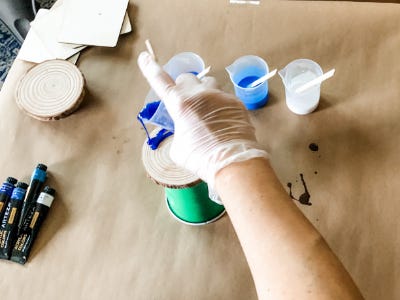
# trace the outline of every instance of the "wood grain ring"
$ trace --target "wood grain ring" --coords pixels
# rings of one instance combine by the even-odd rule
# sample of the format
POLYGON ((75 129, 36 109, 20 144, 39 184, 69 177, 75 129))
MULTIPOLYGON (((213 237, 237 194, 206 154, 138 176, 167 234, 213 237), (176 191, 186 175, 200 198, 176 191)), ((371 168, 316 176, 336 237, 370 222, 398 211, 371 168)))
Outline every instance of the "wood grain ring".
MULTIPOLYGON (((142 161, 149 177, 156 183, 165 187, 178 189, 191 187, 197 184, 201 181, 197 176, 175 164, 170 157, 170 147, 174 136, 170 136, 162 142, 156 150, 151 150, 147 142, 144 143, 142 149, 142 161)), ((151 135, 154 136, 159 130, 154 130, 151 135)))
POLYGON ((19 107, 30 116, 43 121, 56 120, 68 116, 78 108, 84 97, 84 91, 85 81, 83 75, 75 65, 65 60, 50 60, 39 64, 30 69, 19 82, 16 92, 16 101, 19 107))

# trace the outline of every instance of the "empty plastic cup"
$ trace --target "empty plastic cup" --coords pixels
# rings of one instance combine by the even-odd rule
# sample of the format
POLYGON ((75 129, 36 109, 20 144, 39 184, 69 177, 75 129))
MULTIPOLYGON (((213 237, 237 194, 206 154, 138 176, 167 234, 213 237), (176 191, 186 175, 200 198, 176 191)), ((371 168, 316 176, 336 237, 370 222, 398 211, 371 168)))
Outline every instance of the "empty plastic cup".
POLYGON ((192 52, 182 52, 172 57, 163 68, 175 81, 180 74, 187 73, 192 73, 196 75, 204 70, 205 66, 204 62, 200 56, 192 52))
MULTIPOLYGON (((174 131, 174 124, 164 104, 153 90, 150 90, 145 100, 145 106, 139 114, 139 117, 144 124, 150 123, 170 131, 174 131)), ((192 52, 183 52, 172 57, 162 68, 175 80, 180 75, 184 73, 191 73, 196 75, 204 70, 205 66, 204 62, 200 56, 192 52)))
POLYGON ((295 92, 298 88, 323 74, 321 67, 314 61, 307 59, 297 59, 288 64, 286 67, 278 72, 283 82, 285 87, 286 103, 289 109, 296 114, 303 115, 310 113, 316 109, 319 103, 320 95, 320 83, 302 92, 295 92))
POLYGON ((267 74, 269 70, 267 63, 262 58, 252 55, 246 55, 248 56, 243 56, 234 61, 235 62, 226 68, 226 69, 234 86, 236 96, 243 102, 247 109, 252 110, 257 109, 265 105, 268 99, 268 81, 265 81, 254 87, 249 87, 250 84, 261 77, 267 74))

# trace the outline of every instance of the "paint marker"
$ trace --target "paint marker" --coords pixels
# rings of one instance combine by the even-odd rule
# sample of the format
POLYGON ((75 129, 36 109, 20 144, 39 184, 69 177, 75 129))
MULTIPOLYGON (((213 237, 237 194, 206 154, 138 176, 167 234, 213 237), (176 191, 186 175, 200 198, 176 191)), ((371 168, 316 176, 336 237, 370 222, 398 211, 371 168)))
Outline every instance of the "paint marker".
POLYGON ((46 217, 50 207, 54 199, 55 191, 53 188, 46 186, 43 191, 39 196, 36 204, 35 209, 31 217, 24 220, 23 226, 13 249, 11 259, 13 261, 24 265, 28 258, 33 244, 36 238, 42 224, 46 217))
POLYGON ((23 182, 18 182, 16 186, 13 190, 11 197, 7 205, 0 227, 0 259, 9 259, 15 241, 17 237, 18 229, 18 221, 20 216, 21 210, 22 205, 25 197, 28 186, 29 185, 23 182))
POLYGON ((32 174, 28 193, 26 198, 24 201, 22 209, 20 218, 18 221, 18 227, 19 231, 26 216, 34 209, 34 205, 38 196, 39 196, 41 189, 47 177, 46 169, 47 171, 47 166, 43 164, 38 164, 32 174))
POLYGON ((6 207, 11 196, 16 183, 17 183, 17 179, 16 179, 12 177, 8 177, 4 183, 2 185, 0 189, 0 220, 2 220, 6 207))

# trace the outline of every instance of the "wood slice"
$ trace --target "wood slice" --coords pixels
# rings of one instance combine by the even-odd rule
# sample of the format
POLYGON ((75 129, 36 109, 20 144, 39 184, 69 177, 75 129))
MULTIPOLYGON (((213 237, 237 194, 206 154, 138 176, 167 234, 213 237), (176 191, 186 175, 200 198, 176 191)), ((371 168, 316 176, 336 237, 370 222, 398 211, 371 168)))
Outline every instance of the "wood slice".
MULTIPOLYGON (((145 168, 150 178, 156 183, 165 187, 178 189, 190 187, 198 184, 201 180, 197 176, 178 166, 172 161, 169 154, 173 136, 170 136, 162 142, 156 150, 151 150, 146 141, 143 145, 142 150, 142 160, 145 168)), ((151 135, 155 136, 158 130, 154 130, 151 135)))
POLYGON ((30 116, 43 121, 56 120, 68 116, 78 108, 84 97, 84 89, 85 81, 83 76, 79 69, 73 64, 64 60, 50 60, 39 64, 30 69, 20 81, 17 88, 16 95, 16 101, 19 107, 30 116))

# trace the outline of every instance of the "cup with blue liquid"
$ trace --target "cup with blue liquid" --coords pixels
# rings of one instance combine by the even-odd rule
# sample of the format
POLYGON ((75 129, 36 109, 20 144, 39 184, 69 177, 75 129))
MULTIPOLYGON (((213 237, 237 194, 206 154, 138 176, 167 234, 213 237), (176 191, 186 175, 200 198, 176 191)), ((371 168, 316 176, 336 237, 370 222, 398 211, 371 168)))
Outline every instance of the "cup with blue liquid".
POLYGON ((249 111, 263 107, 268 102, 268 80, 263 80, 256 85, 252 85, 255 81, 270 73, 267 63, 260 57, 253 55, 246 55, 237 59, 229 66, 226 69, 234 86, 235 94, 244 104, 249 111))

